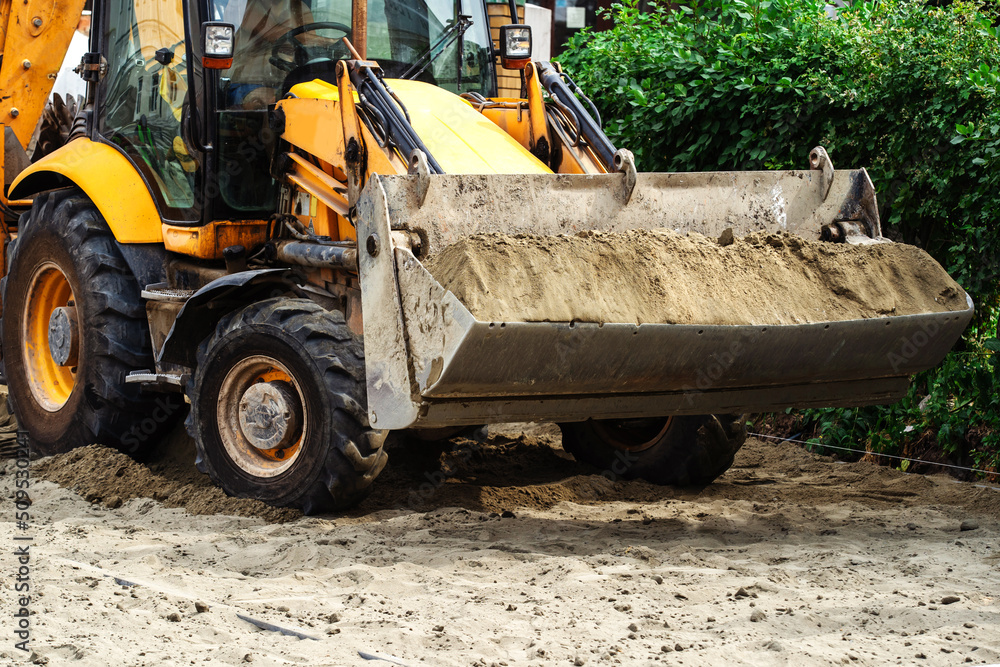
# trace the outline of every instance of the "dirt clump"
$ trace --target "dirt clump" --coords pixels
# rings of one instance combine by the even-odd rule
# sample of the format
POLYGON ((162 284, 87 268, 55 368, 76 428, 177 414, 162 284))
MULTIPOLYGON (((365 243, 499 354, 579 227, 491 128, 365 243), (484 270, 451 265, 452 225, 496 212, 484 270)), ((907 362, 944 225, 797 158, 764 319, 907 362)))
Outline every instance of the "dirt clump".
POLYGON ((396 440, 389 444, 389 464, 375 484, 372 494, 348 514, 361 518, 386 509, 431 510, 453 506, 494 514, 526 508, 544 510, 565 501, 590 506, 619 501, 642 503, 715 498, 761 502, 836 503, 846 496, 868 502, 918 506, 932 504, 960 506, 986 515, 1000 511, 1000 493, 990 488, 958 483, 943 475, 929 477, 906 473, 866 462, 845 463, 807 451, 797 445, 749 438, 736 457, 734 467, 709 486, 688 488, 660 486, 640 480, 622 479, 576 461, 561 448, 561 437, 548 433, 522 433, 490 427, 489 437, 478 439, 459 437, 433 444, 396 440))
POLYGON ((926 252, 909 244, 883 243, 860 246, 809 241, 786 233, 755 233, 724 244, 695 233, 683 235, 669 230, 637 230, 619 234, 583 232, 575 236, 549 236, 488 234, 469 236, 427 260, 425 267, 481 321, 518 321, 654 323, 720 325, 785 325, 965 310, 966 294, 926 252))
POLYGON ((194 515, 217 514, 260 518, 268 522, 277 523, 294 520, 303 515, 298 510, 272 507, 260 501, 230 497, 194 467, 194 444, 184 433, 175 433, 152 454, 147 464, 141 463, 114 449, 99 445, 91 445, 43 459, 33 465, 33 473, 39 477, 75 491, 88 501, 114 508, 134 498, 150 498, 162 502, 165 506, 182 508, 194 515))
MULTIPOLYGON (((978 515, 995 516, 1000 512, 1000 494, 989 485, 958 483, 943 475, 926 476, 906 473, 866 462, 842 463, 791 444, 748 439, 736 458, 733 468, 707 487, 682 488, 659 486, 640 480, 625 480, 576 461, 562 449, 557 429, 522 432, 499 428, 480 438, 461 437, 424 443, 401 436, 388 443, 390 462, 363 503, 341 515, 344 521, 362 523, 378 520, 384 510, 426 512, 456 507, 497 517, 526 508, 544 510, 565 502, 594 506, 619 501, 650 504, 716 499, 749 501, 766 505, 782 502, 814 506, 854 499, 871 506, 957 506, 978 515)), ((167 507, 180 507, 195 515, 227 515, 259 518, 270 524, 294 521, 302 516, 298 510, 275 508, 259 501, 229 497, 194 467, 194 445, 181 430, 155 451, 147 463, 141 463, 116 450, 94 445, 40 460, 32 466, 34 475, 78 492, 84 499, 113 509, 134 498, 153 498, 167 507)))

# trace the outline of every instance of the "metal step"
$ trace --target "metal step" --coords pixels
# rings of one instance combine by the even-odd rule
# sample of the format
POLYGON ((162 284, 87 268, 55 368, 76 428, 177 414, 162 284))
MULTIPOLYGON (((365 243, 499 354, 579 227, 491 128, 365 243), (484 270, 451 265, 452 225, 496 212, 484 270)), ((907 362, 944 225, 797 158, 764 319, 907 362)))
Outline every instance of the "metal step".
POLYGON ((157 388, 163 390, 173 390, 171 391, 183 390, 188 377, 187 374, 180 374, 158 373, 148 370, 137 370, 129 373, 125 379, 125 383, 130 384, 140 384, 149 388, 157 388))
POLYGON ((195 293, 195 290, 186 290, 169 288, 166 283, 156 283, 147 286, 141 293, 141 297, 146 300, 152 301, 175 302, 184 303, 195 293))

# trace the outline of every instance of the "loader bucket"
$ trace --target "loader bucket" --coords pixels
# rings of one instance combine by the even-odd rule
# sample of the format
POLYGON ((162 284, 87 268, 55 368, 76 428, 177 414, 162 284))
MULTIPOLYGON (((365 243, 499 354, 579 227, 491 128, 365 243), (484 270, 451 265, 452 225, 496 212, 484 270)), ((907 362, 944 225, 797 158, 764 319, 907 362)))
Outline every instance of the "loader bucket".
MULTIPOLYGON (((882 241, 874 190, 865 170, 773 172, 638 174, 633 188, 625 175, 442 175, 372 176, 356 207, 370 422, 379 429, 432 428, 503 421, 576 421, 585 419, 766 411, 786 408, 890 403, 904 396, 911 375, 940 363, 973 315, 971 299, 938 267, 916 282, 920 307, 844 318, 838 314, 836 299, 808 318, 785 318, 771 303, 768 313, 754 313, 754 290, 746 294, 747 314, 729 323, 724 315, 686 321, 620 320, 602 315, 599 297, 589 304, 588 319, 547 320, 524 308, 478 316, 427 268, 451 247, 474 240, 489 242, 487 234, 530 235, 566 240, 581 234, 650 234, 651 243, 674 232, 741 239, 767 234, 786 239, 800 238, 818 245, 822 237, 874 247, 882 241)), ((877 251, 867 286, 876 295, 907 277, 878 271, 877 251)), ((636 268, 635 282, 659 271, 666 282, 686 270, 683 265, 648 268, 636 268)), ((544 281, 547 276, 524 274, 524 282, 544 281)))

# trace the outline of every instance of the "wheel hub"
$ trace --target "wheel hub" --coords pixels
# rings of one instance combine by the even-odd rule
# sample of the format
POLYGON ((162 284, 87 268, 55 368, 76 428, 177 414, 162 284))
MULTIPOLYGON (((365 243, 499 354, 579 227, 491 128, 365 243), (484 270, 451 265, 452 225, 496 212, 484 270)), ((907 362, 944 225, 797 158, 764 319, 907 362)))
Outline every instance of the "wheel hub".
POLYGON ((248 387, 241 397, 239 404, 239 425, 244 436, 251 445, 260 450, 283 449, 295 443, 301 435, 302 409, 298 394, 289 383, 280 381, 259 382, 248 387))
POLYGON ((50 316, 48 330, 49 351, 52 359, 59 367, 76 366, 78 362, 78 354, 79 340, 76 310, 74 306, 55 307, 50 316))

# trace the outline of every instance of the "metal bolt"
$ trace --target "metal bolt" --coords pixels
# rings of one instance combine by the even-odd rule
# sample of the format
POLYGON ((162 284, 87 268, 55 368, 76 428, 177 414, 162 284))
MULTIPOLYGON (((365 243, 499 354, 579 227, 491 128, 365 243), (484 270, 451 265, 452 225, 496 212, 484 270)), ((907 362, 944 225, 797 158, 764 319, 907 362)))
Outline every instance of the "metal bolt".
POLYGON ((29 60, 25 59, 24 61, 23 59, 22 65, 25 70, 30 69, 31 65, 31 63, 29 60))
POLYGON ((14 118, 18 117, 20 112, 19 111, 16 107, 12 107, 9 112, 11 117, 15 117, 14 118))
POLYGON ((37 29, 37 27, 41 27, 43 22, 41 18, 40 17, 36 17, 32 19, 32 23, 37 29))
POLYGON ((370 417, 370 423, 374 425, 377 421, 377 416, 375 412, 371 410, 370 417))

